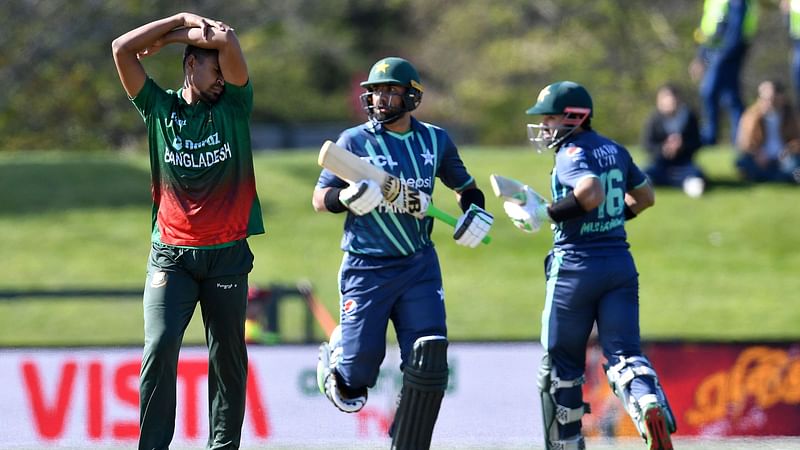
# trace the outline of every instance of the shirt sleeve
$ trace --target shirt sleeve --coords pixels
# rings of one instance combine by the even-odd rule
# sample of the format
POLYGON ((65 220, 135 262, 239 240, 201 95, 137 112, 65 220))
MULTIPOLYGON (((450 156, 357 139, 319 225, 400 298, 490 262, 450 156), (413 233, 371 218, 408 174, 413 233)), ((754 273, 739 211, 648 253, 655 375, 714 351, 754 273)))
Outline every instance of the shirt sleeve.
POLYGON ((225 84, 225 96, 223 96, 233 109, 234 108, 244 112, 247 116, 251 115, 253 108, 253 101, 254 93, 252 83, 249 79, 243 86, 239 86, 228 83, 225 84))
POLYGON ((442 144, 443 152, 442 150, 441 162, 437 171, 436 176, 449 188, 457 192, 461 192, 464 188, 474 182, 474 178, 469 174, 461 159, 457 149, 447 133, 443 133, 442 144))
POLYGON ((627 180, 626 191, 632 190, 641 186, 647 182, 647 177, 634 162, 631 156, 628 152, 624 152, 628 159, 628 173, 626 179, 627 180))
POLYGON ((160 87, 148 76, 140 92, 134 97, 130 99, 145 121, 151 116, 159 103, 166 101, 170 101, 169 94, 160 87))
POLYGON ((568 146, 556 152, 556 173, 561 183, 574 189, 577 185, 579 181, 587 177, 596 177, 598 176, 592 169, 587 158, 586 152, 583 148, 576 146, 568 146))

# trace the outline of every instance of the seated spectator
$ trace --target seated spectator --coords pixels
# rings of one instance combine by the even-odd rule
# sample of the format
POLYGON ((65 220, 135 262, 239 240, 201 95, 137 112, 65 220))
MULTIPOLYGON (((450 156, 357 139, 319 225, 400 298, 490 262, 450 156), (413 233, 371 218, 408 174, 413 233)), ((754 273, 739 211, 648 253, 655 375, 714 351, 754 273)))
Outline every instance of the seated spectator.
POLYGON ((655 185, 681 187, 690 197, 698 197, 703 194, 705 187, 705 178, 700 168, 693 163, 693 156, 701 146, 701 141, 697 116, 681 99, 676 87, 670 84, 666 84, 658 89, 656 97, 656 109, 649 118, 644 128, 642 145, 650 156, 651 162, 650 166, 645 168, 645 172, 655 185))
POLYGON ((758 87, 758 98, 743 114, 737 136, 737 147, 740 153, 736 165, 744 179, 755 182, 800 182, 800 128, 790 103, 786 98, 783 86, 777 81, 768 80, 760 83, 758 87))

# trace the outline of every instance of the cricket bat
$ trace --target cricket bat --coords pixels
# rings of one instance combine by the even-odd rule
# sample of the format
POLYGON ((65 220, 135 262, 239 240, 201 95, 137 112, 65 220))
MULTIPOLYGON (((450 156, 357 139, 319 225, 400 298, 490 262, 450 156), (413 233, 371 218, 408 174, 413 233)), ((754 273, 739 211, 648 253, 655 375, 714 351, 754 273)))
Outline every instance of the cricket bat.
MULTIPOLYGON (((527 198, 531 191, 525 189, 525 184, 517 180, 499 175, 495 174, 490 174, 490 182, 493 190, 496 196, 505 200, 515 203, 519 205, 523 205, 527 202, 527 198)), ((537 195, 542 203, 548 203, 545 199, 534 192, 533 193, 537 195)))
MULTIPOLYGON (((344 180, 352 183, 362 179, 371 179, 380 185, 384 199, 392 203, 400 194, 403 187, 400 179, 371 164, 329 140, 322 145, 318 158, 318 164, 322 167, 327 169, 344 180)), ((439 209, 435 205, 429 204, 426 215, 439 220, 455 228, 458 219, 439 209)), ((492 239, 488 235, 483 238, 482 242, 487 245, 492 239)))

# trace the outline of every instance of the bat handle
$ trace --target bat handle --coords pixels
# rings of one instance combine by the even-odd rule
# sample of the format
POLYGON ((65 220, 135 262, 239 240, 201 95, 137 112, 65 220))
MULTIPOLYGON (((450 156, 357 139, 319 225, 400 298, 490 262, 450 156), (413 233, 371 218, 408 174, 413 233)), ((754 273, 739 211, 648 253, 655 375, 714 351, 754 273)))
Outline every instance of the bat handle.
MULTIPOLYGON (((432 217, 441 221, 455 228, 457 225, 457 219, 449 214, 445 212, 431 204, 426 211, 426 215, 432 217)), ((487 235, 482 239, 482 243, 483 243, 488 245, 491 241, 491 237, 487 235)))

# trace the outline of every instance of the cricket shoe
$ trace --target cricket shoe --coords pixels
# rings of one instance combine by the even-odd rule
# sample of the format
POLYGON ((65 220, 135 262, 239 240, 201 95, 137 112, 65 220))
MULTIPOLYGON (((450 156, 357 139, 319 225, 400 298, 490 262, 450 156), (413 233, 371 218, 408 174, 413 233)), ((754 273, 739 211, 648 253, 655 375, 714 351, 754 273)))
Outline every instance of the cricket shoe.
POLYGON ((367 393, 353 398, 344 397, 341 393, 337 385, 337 378, 335 370, 342 353, 342 348, 339 344, 341 340, 341 332, 338 326, 331 335, 330 343, 325 342, 320 345, 318 358, 317 373, 317 382, 319 390, 323 394, 340 410, 347 413, 354 413, 360 411, 366 403, 367 399, 367 393))
POLYGON ((649 403, 643 410, 643 419, 646 432, 646 441, 648 446, 648 450, 673 450, 674 448, 672 444, 670 434, 667 423, 667 419, 663 408, 657 403, 649 403))

